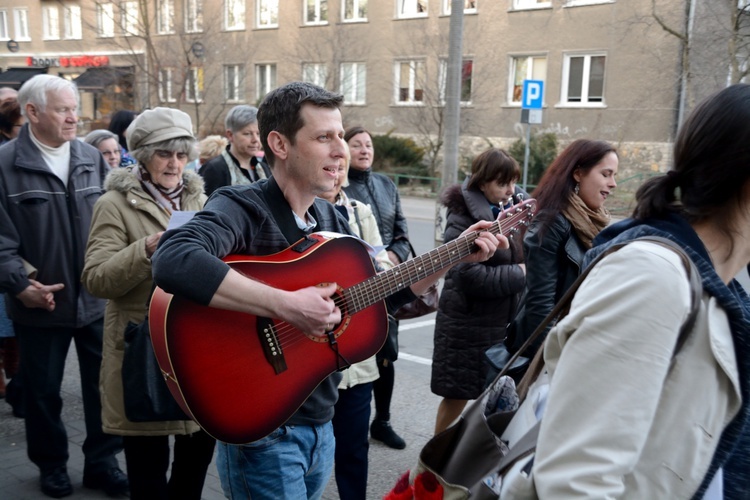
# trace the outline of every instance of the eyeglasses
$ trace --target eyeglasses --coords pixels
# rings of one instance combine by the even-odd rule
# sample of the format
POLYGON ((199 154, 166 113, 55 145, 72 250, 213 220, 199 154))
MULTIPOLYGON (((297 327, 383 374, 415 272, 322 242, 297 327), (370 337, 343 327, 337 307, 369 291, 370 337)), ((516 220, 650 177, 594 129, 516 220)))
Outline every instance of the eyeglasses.
POLYGON ((161 159, 169 159, 173 157, 180 161, 184 161, 188 159, 188 154, 183 152, 175 152, 164 150, 156 150, 155 155, 161 159))

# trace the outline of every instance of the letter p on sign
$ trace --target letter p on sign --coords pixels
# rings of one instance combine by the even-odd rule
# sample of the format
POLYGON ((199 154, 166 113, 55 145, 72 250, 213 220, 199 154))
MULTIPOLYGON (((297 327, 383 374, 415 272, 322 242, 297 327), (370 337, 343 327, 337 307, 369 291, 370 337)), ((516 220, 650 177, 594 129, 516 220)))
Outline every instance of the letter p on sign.
POLYGON ((544 81, 540 80, 523 80, 522 109, 542 109, 543 105, 543 93, 544 81))

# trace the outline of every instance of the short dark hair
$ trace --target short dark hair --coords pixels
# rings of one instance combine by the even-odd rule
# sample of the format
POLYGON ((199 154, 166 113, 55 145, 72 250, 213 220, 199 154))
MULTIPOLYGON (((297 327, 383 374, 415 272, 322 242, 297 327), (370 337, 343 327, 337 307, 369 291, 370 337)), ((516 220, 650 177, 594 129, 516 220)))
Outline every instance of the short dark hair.
POLYGON ((520 176, 520 168, 516 160, 505 151, 497 148, 490 148, 474 158, 472 162, 471 175, 467 188, 477 190, 484 184, 497 181, 501 184, 506 185, 517 181, 520 176))
POLYGON ((358 126, 353 126, 349 128, 345 131, 344 140, 348 143, 351 138, 362 133, 365 133, 369 135, 372 140, 372 134, 366 129, 362 126, 356 125, 358 126))
POLYGON ((137 116, 137 112, 130 110, 119 110, 112 115, 107 129, 117 135, 121 147, 128 150, 127 141, 124 134, 125 131, 137 116))
POLYGON ((680 212, 692 223, 709 219, 733 241, 734 211, 745 202, 743 197, 750 174, 750 84, 735 84, 710 96, 697 106, 680 128, 674 145, 673 166, 668 174, 653 178, 642 185, 636 193, 636 205, 633 216, 639 219, 662 217, 671 212, 680 212))
POLYGON ((270 132, 275 131, 285 136, 294 145, 297 133, 304 125, 300 110, 303 105, 308 103, 320 108, 339 109, 343 101, 343 95, 333 93, 318 86, 307 82, 292 82, 275 89, 267 94, 259 107, 257 114, 261 141, 269 166, 274 167, 275 156, 268 145, 268 136, 270 132))
POLYGON ((22 116, 20 104, 16 99, 11 99, 0 103, 0 132, 9 137, 12 135, 14 126, 22 116))

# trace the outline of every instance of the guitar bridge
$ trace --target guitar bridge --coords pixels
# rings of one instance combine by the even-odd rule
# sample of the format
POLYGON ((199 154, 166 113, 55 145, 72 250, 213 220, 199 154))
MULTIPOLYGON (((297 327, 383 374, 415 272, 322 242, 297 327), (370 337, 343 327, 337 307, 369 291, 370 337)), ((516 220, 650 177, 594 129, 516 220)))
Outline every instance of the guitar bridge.
POLYGON ((275 327, 271 319, 258 317, 256 323, 257 333, 266 359, 273 368, 276 374, 280 373, 287 370, 287 366, 282 349, 277 337, 275 327))

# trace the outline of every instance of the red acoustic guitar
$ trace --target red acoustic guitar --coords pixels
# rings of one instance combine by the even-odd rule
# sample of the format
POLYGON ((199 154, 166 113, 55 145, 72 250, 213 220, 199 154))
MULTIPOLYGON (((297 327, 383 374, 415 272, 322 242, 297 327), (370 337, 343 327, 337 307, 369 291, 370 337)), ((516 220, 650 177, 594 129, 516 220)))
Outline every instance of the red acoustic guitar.
MULTIPOLYGON (((336 282, 339 287, 334 299, 342 312, 342 321, 325 337, 308 335, 280 320, 206 307, 156 288, 150 305, 149 322, 154 350, 169 389, 184 411, 212 436, 226 443, 241 444, 261 439, 288 420, 322 381, 332 373, 374 355, 383 345, 387 336, 385 298, 472 254, 478 233, 468 234, 384 272, 377 273, 366 247, 357 238, 327 233, 313 233, 280 253, 262 257, 230 256, 224 259, 234 269, 247 276, 280 289, 293 290, 322 283, 336 282)), ((512 236, 532 218, 535 200, 527 200, 501 213, 488 231, 512 236)))

